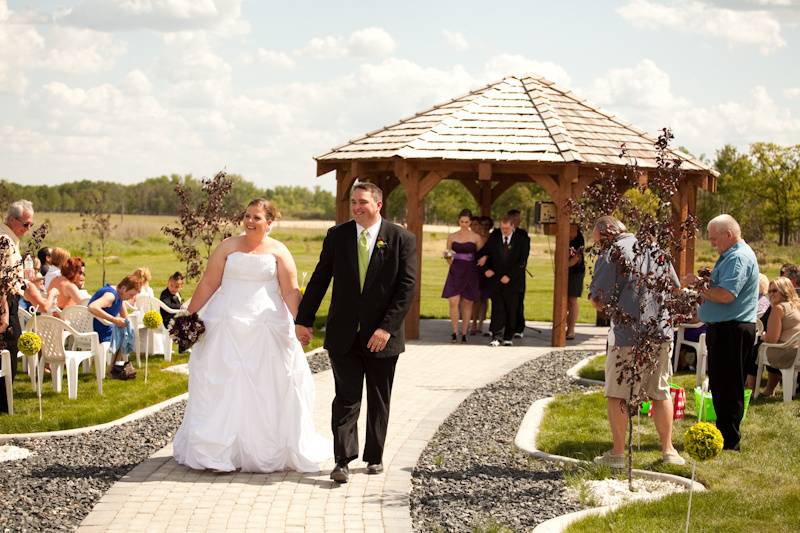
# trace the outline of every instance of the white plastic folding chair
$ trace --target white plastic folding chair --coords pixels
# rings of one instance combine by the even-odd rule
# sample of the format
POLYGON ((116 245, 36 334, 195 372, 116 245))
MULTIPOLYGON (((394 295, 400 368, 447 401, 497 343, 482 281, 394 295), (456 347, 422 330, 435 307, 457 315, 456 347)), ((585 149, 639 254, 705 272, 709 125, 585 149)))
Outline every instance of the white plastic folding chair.
MULTIPOLYGON (((82 333, 86 333, 93 332, 93 316, 89 311, 88 307, 81 305, 72 305, 64 309, 61 313, 61 318, 76 330, 82 333)), ((88 337, 78 338, 68 334, 65 340, 67 346, 72 350, 91 350, 91 342, 88 337)), ((88 359, 83 362, 83 371, 88 372, 90 367, 91 359, 88 359)))
POLYGON ((14 415, 13 404, 13 389, 11 365, 11 356, 9 350, 2 350, 0 353, 0 378, 2 378, 4 382, 8 408, 8 415, 14 415))
POLYGON ((702 346, 700 340, 696 341, 689 341, 685 339, 685 329, 695 329, 703 326, 704 322, 698 322, 696 323, 678 325, 678 329, 674 348, 673 359, 673 373, 678 370, 679 355, 680 351, 680 346, 684 345, 692 347, 695 351, 697 355, 698 363, 695 367, 699 367, 699 362, 701 355, 701 349, 705 349, 704 336, 702 346))
MULTIPOLYGON (((35 374, 36 356, 28 357, 18 351, 17 358, 22 360, 22 365, 23 371, 28 375, 31 382, 31 385, 34 391, 36 390, 36 379, 35 374)), ((27 331, 27 327, 32 316, 32 313, 24 309, 20 308, 18 310, 18 315, 22 331, 27 331)))
POLYGON ((753 398, 757 398, 760 391, 760 387, 761 377, 764 370, 764 366, 768 364, 767 353, 769 349, 796 349, 794 363, 788 368, 779 369, 782 377, 783 397, 783 401, 787 403, 791 402, 793 398, 797 384, 796 379, 797 374, 800 369, 800 333, 798 333, 784 343, 768 343, 764 342, 759 346, 758 355, 758 368, 757 368, 755 389, 753 394, 753 398))
POLYGON ((76 330, 72 326, 60 319, 48 316, 41 316, 36 319, 35 331, 40 335, 42 342, 41 355, 37 369, 39 390, 41 390, 43 379, 43 368, 46 363, 50 365, 53 387, 56 392, 61 392, 61 384, 62 368, 66 366, 69 399, 77 399, 78 369, 79 364, 86 359, 93 357, 99 395, 103 393, 103 381, 106 369, 105 354, 96 332, 83 333, 76 330), (77 339, 88 339, 91 349, 87 351, 67 350, 64 346, 65 332, 77 339))
POLYGON ((137 365, 140 365, 140 352, 145 348, 151 354, 160 353, 164 354, 165 361, 171 361, 172 351, 172 340, 166 328, 167 324, 163 324, 160 328, 153 330, 147 329, 141 321, 145 313, 152 310, 158 311, 162 310, 173 315, 181 310, 171 308, 155 297, 144 295, 138 295, 135 301, 137 310, 139 314, 138 321, 139 319, 138 327, 135 329, 136 333, 135 345, 137 357, 137 365), (144 342, 148 343, 146 347, 144 346, 144 342))

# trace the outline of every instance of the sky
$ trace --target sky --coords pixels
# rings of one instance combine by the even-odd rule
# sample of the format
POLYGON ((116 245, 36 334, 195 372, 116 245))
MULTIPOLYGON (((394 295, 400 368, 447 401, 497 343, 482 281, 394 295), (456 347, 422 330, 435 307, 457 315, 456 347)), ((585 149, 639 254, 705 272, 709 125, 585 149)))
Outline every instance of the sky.
POLYGON ((536 72, 654 135, 664 125, 673 128, 677 144, 713 160, 715 151, 728 142, 744 150, 754 141, 800 144, 800 0, 727 0, 515 1, 475 2, 471 0, 339 1, 197 0, 0 0, 0 178, 24 184, 52 184, 81 179, 133 182, 171 173, 212 176, 223 167, 263 187, 298 185, 335 189, 334 174, 316 178, 314 157, 359 136, 510 75, 536 72))

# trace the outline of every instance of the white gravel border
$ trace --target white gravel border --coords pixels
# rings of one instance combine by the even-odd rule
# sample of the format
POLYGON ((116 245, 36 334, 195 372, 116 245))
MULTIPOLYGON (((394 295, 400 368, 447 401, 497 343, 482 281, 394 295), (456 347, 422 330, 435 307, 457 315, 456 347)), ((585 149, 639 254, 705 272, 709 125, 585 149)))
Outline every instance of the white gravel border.
MULTIPOLYGON (((543 452, 536 447, 536 441, 541 423, 543 419, 546 407, 554 398, 550 397, 538 400, 532 404, 522 421, 515 438, 515 445, 521 450, 538 459, 565 464, 590 464, 588 461, 543 452)), ((559 533, 565 530, 568 525, 587 516, 605 514, 616 509, 622 505, 614 505, 591 508, 559 516, 541 523, 534 529, 532 533, 559 533)), ((672 482, 685 487, 687 491, 693 484, 693 490, 699 492, 707 490, 703 485, 680 476, 664 473, 633 469, 633 473, 638 477, 672 482)), ((603 382, 576 377, 579 369, 587 364, 592 359, 603 354, 597 354, 583 360, 568 370, 567 374, 574 379, 587 384, 603 384, 603 382)))
MULTIPOLYGON (((188 392, 134 412, 121 418, 105 423, 91 426, 71 429, 46 432, 23 433, 9 434, 0 434, 0 445, 15 439, 44 438, 70 436, 106 429, 140 419, 161 410, 174 404, 188 399, 188 392)), ((320 353, 328 353, 325 349, 321 347, 310 351, 305 354, 309 358, 320 353)))

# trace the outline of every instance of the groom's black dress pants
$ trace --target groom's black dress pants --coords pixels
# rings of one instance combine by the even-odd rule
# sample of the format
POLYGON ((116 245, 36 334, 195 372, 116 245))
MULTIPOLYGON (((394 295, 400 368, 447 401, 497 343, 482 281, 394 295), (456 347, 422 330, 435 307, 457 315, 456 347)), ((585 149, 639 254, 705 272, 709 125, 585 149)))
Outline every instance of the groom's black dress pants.
POLYGON ((381 463, 388 424, 392 384, 398 356, 388 357, 376 357, 365 347, 360 346, 357 340, 349 352, 336 354, 330 353, 330 357, 335 383, 335 396, 332 406, 332 429, 334 441, 334 454, 337 464, 345 464, 357 458, 359 450, 357 424, 361 405, 363 384, 366 377, 367 403, 367 415, 366 440, 362 459, 369 464, 381 463))

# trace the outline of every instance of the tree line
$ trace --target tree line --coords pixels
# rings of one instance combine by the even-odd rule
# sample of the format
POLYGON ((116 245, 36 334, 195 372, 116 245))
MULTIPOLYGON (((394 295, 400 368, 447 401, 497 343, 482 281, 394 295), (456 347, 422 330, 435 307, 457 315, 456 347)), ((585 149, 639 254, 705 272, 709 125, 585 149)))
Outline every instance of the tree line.
MULTIPOLYGON (((157 215, 177 215, 178 203, 175 187, 179 185, 197 193, 201 188, 201 180, 190 175, 182 176, 174 174, 170 176, 153 177, 136 184, 123 184, 105 181, 95 181, 83 180, 55 185, 24 185, 0 179, 0 199, 4 204, 15 199, 24 198, 32 201, 38 210, 61 212, 85 212, 98 200, 102 202, 105 211, 111 213, 157 215)), ((253 198, 261 196, 272 199, 286 217, 301 219, 334 219, 335 213, 333 194, 318 187, 310 188, 299 186, 279 186, 263 189, 237 175, 228 175, 234 184, 225 201, 231 205, 243 206, 253 198)))
MULTIPOLYGON (((744 238, 749 241, 775 240, 779 245, 788 245, 800 241, 800 145, 784 146, 772 143, 753 143, 745 153, 728 144, 718 150, 712 165, 720 173, 716 194, 699 190, 697 212, 702 229, 708 220, 721 213, 731 214, 741 223, 744 238)), ((179 184, 195 194, 201 190, 201 180, 188 176, 172 175, 146 179, 139 183, 126 185, 110 182, 84 180, 56 185, 22 185, 0 179, 0 199, 4 205, 12 199, 25 198, 31 200, 38 209, 45 211, 83 212, 98 198, 102 198, 106 212, 130 214, 178 215, 178 201, 175 188, 179 184)), ((228 175, 234 184, 225 201, 231 206, 243 206, 254 197, 263 196, 273 200, 285 217, 297 219, 335 219, 334 194, 317 186, 313 188, 288 185, 262 189, 238 175, 228 175)), ((479 208, 473 196, 458 181, 444 180, 427 195, 425 202, 425 222, 433 224, 455 224, 460 209, 467 208, 478 214, 479 208)), ((532 226, 534 205, 537 200, 549 200, 549 196, 534 183, 522 183, 510 188, 492 205, 492 216, 496 220, 511 208, 521 209, 524 225, 532 226)), ((398 187, 387 198, 387 217, 401 223, 405 217, 406 197, 402 187, 398 187)))

